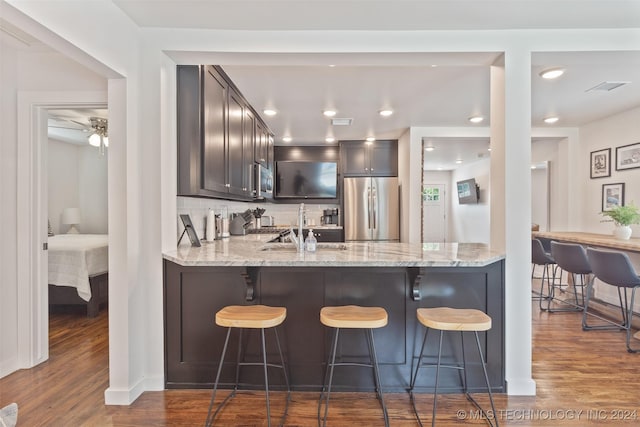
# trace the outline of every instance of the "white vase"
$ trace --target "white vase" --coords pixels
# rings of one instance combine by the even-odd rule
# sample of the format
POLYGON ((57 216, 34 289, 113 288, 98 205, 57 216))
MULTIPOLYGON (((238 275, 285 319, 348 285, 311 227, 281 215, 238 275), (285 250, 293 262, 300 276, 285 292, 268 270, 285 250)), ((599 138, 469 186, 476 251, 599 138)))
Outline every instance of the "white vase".
POLYGON ((622 240, 626 240, 630 239, 632 232, 632 230, 630 226, 618 226, 614 229, 613 234, 616 239, 622 240))

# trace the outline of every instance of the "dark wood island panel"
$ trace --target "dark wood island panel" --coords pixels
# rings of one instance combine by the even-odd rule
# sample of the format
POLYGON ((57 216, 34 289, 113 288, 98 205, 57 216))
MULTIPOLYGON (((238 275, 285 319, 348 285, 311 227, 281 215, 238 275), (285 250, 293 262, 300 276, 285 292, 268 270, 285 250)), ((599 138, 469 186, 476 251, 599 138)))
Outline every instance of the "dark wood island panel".
MULTIPOLYGON (((215 312, 226 305, 263 304, 287 307, 287 319, 281 327, 281 340, 290 372, 291 382, 295 390, 320 390, 330 343, 330 330, 319 323, 319 311, 323 306, 352 304, 384 307, 389 315, 389 325, 374 332, 384 391, 405 391, 408 386, 411 369, 418 356, 424 330, 415 319, 416 308, 443 306, 481 309, 492 317, 493 325, 491 330, 480 335, 493 390, 504 393, 504 260, 480 267, 247 267, 183 266, 164 260, 165 350, 165 388, 211 388, 227 330, 214 324, 215 312)), ((358 391, 371 389, 373 383, 369 369, 347 369, 336 373, 334 390, 339 391, 358 391)), ((353 361, 366 361, 367 348, 364 334, 359 330, 341 330, 350 337, 342 340, 338 354, 353 361)), ((232 334, 221 380, 223 387, 233 383, 235 374, 234 364, 238 348, 237 334, 232 334)), ((466 339, 471 388, 485 384, 470 334, 466 339)), ((444 361, 461 360, 460 337, 452 333, 443 343, 444 361)), ((462 386, 458 371, 446 370, 441 373, 440 387, 443 392, 459 392, 462 386)), ((242 369, 241 380, 261 385, 262 373, 258 368, 247 367, 242 369)), ((255 335, 244 340, 246 357, 258 360, 260 356, 255 335)), ((422 369, 417 383, 427 391, 433 386, 433 376, 429 370, 422 369)), ((437 350, 437 333, 429 335, 428 354, 433 356, 437 350)), ((267 348, 276 349, 272 334, 267 333, 267 348)), ((284 383, 275 376, 274 389, 284 383)))

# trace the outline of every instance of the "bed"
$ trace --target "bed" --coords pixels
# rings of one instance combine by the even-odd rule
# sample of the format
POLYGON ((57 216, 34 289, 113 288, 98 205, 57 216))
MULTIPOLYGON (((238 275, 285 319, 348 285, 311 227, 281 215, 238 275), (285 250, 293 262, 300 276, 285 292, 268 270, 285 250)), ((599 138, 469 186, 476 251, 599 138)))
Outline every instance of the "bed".
POLYGON ((50 309, 63 305, 81 305, 86 306, 88 318, 97 316, 100 306, 108 302, 108 236, 93 234, 63 234, 48 237, 48 263, 49 303, 50 309))

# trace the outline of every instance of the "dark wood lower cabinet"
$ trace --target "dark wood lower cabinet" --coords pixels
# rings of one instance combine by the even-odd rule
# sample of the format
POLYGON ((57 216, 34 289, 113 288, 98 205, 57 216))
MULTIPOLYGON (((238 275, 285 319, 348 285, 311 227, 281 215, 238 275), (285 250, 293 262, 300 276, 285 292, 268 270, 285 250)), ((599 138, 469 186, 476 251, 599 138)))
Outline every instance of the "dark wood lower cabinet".
MULTIPOLYGON (((212 388, 227 330, 214 324, 215 312, 226 305, 261 304, 287 307, 287 319, 279 328, 280 339, 290 371, 290 380, 295 390, 320 390, 333 332, 319 322, 319 313, 322 306, 350 304, 385 307, 389 316, 388 326, 373 331, 385 391, 403 392, 408 386, 412 369, 419 354, 425 328, 416 321, 416 309, 420 307, 448 306, 458 308, 476 308, 487 312, 492 318, 492 330, 480 335, 492 387, 497 393, 504 390, 504 265, 502 261, 483 267, 441 267, 418 268, 408 267, 186 267, 164 260, 165 335, 165 379, 167 388, 212 388)), ((335 391, 370 390, 374 383, 369 368, 343 367, 334 378, 335 391)), ((342 330, 338 355, 351 361, 364 362, 368 361, 365 337, 361 330, 342 330)), ((484 385, 473 333, 466 333, 464 338, 465 354, 469 370, 468 380, 471 388, 484 385)), ((221 381, 223 387, 233 383, 235 376, 234 365, 238 349, 238 332, 234 330, 229 344, 221 381)), ((460 333, 445 333, 443 345, 443 364, 462 359, 460 333)), ((455 370, 441 371, 440 389, 444 392, 459 392, 461 387, 461 375, 455 370)), ((244 333, 243 344, 245 358, 259 360, 259 330, 244 333)), ((246 367, 242 369, 241 381, 262 385, 262 368, 246 367)), ((420 390, 427 391, 433 387, 434 369, 422 368, 417 383, 420 390)), ((438 331, 430 331, 427 346, 428 362, 435 362, 438 340, 438 331)), ((267 329, 267 351, 271 360, 276 360, 277 353, 273 332, 267 329)), ((278 389, 284 383, 276 369, 271 386, 278 389)))

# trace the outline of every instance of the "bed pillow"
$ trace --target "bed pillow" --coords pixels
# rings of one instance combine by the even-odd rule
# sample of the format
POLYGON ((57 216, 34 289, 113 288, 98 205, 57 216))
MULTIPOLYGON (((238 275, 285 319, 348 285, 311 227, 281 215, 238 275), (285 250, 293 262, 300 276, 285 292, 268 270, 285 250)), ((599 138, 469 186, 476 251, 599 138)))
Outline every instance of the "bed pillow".
POLYGON ((50 222, 50 220, 48 220, 48 236, 54 236, 50 222))
POLYGON ((11 403, 11 404, 1 409, 0 410, 0 427, 15 427, 17 423, 18 409, 18 405, 15 403, 11 403))

